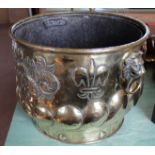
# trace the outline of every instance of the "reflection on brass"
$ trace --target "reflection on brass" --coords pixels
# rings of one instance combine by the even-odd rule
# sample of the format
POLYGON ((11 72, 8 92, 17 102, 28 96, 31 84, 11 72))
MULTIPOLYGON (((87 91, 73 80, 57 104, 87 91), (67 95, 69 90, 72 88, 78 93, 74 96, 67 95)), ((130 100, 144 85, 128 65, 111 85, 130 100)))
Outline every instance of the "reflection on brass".
POLYGON ((134 19, 114 14, 98 13, 90 12, 92 13, 65 13, 47 14, 31 17, 18 22, 10 30, 12 41, 13 52, 16 63, 17 77, 17 89, 16 89, 18 101, 23 107, 26 112, 31 116, 35 125, 45 134, 55 139, 68 143, 87 143, 99 140, 109 136, 116 132, 121 126, 127 109, 137 101, 140 96, 142 91, 144 71, 143 63, 144 45, 148 37, 149 33, 148 27, 143 23, 134 19))

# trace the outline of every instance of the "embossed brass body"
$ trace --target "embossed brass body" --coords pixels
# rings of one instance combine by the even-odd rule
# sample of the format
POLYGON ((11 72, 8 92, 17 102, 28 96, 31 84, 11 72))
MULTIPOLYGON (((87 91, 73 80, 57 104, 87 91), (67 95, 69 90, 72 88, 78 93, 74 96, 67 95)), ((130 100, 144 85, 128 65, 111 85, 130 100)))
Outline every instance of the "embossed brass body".
POLYGON ((55 14, 45 14, 25 19, 15 24, 11 29, 13 52, 16 61, 17 79, 17 94, 18 102, 22 105, 24 109, 32 118, 36 126, 45 134, 51 137, 67 143, 86 143, 102 139, 111 135, 118 130, 122 123, 127 109, 136 103, 142 92, 143 78, 145 70, 143 66, 143 58, 145 42, 149 34, 149 28, 143 23, 134 19, 114 14, 100 13, 57 13, 55 14))

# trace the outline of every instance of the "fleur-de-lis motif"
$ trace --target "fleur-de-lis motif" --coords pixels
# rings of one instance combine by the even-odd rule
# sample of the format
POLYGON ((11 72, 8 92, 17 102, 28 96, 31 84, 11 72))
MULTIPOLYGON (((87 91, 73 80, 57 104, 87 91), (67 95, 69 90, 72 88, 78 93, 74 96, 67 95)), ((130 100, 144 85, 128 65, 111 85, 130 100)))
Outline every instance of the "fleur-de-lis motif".
POLYGON ((72 78, 75 85, 75 86, 79 88, 79 92, 78 92, 77 96, 82 99, 88 99, 88 100, 101 98, 104 94, 104 88, 106 81, 107 80, 109 75, 108 68, 107 66, 102 64, 102 65, 97 66, 94 60, 95 59, 91 59, 87 66, 88 67, 76 67, 73 71, 72 78))

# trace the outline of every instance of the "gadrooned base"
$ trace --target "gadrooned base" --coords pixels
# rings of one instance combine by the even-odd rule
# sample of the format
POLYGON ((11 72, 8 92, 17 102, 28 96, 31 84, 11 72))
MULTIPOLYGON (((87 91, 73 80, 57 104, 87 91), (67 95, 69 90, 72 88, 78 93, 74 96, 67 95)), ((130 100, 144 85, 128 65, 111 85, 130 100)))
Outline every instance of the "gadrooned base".
POLYGON ((113 134, 120 128, 123 122, 124 118, 124 110, 122 109, 120 109, 116 114, 115 116, 108 120, 104 122, 103 123, 102 119, 96 122, 83 125, 79 125, 71 126, 62 124, 52 121, 46 120, 42 120, 35 118, 33 118, 33 122, 38 129, 43 133, 49 137, 66 143, 77 144, 89 143, 101 140, 112 135, 113 134))

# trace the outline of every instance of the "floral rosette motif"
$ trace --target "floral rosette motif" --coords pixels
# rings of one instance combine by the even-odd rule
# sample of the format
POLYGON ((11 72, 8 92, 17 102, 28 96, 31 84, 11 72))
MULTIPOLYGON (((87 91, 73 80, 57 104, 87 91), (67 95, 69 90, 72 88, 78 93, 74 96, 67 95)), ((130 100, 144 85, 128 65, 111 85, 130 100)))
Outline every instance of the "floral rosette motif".
POLYGON ((47 64, 46 60, 44 57, 40 56, 36 56, 35 58, 25 57, 22 50, 18 47, 18 48, 13 46, 14 52, 14 56, 16 60, 17 81, 17 94, 19 98, 22 103, 27 102, 33 97, 39 98, 42 99, 53 100, 55 94, 56 94, 60 87, 60 83, 56 76, 54 75, 55 71, 55 64, 47 64))

